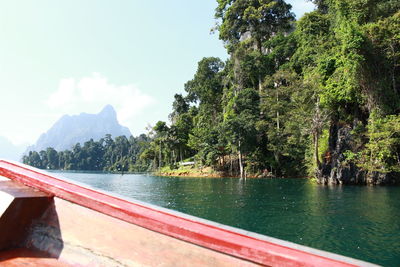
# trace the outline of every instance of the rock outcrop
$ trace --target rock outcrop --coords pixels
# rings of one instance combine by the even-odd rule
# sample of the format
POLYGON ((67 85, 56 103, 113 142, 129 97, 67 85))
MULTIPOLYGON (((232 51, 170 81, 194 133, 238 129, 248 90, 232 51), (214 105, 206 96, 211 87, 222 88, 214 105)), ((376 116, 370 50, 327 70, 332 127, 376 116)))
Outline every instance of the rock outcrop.
POLYGON ((317 171, 317 178, 319 183, 324 184, 366 184, 370 185, 387 184, 392 184, 399 183, 398 174, 394 173, 370 172, 362 170, 352 162, 346 162, 345 153, 347 151, 357 152, 357 148, 352 135, 353 126, 339 123, 333 123, 330 128, 329 139, 329 148, 325 155, 325 156, 321 165, 317 171))

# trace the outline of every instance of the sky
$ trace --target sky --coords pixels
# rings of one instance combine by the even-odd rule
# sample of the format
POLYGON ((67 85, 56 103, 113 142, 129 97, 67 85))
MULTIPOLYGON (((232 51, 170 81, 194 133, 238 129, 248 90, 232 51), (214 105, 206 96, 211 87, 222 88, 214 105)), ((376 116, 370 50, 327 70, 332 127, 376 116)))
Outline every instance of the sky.
MULTIPOLYGON (((64 114, 75 115, 82 112, 97 113, 107 104, 113 105, 116 110, 119 122, 130 129, 135 136, 146 132, 145 128, 149 125, 153 125, 159 120, 167 121, 172 105, 174 94, 184 92, 184 83, 193 78, 198 62, 204 57, 215 56, 225 60, 228 56, 222 42, 218 38, 218 34, 210 34, 210 29, 215 26, 214 11, 218 2, 214 0, 172 0, 168 1, 156 0, 121 0, 117 1, 103 0, 39 0, 33 1, 15 0, 11 1, 0 0, 0 137, 5 137, 16 145, 35 143, 41 134, 45 132, 64 114)), ((297 18, 314 9, 314 5, 304 0, 290 0, 297 18)))

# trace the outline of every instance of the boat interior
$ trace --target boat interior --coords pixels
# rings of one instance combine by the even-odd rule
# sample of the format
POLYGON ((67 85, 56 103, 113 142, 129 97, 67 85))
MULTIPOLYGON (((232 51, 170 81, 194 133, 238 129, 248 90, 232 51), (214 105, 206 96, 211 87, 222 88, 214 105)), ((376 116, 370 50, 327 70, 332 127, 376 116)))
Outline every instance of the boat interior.
POLYGON ((40 170, 18 163, 0 160, 0 266, 261 266, 375 266, 365 262, 262 235, 256 234, 131 199, 127 199, 77 184, 71 181, 56 177, 40 170))

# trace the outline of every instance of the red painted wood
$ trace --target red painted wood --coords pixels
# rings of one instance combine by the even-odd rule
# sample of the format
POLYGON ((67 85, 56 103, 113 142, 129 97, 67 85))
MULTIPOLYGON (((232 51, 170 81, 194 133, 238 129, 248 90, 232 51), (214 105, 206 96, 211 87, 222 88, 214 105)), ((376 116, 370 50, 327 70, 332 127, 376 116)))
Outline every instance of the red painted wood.
POLYGON ((38 170, 18 164, 0 160, 0 175, 13 179, 55 196, 114 217, 146 228, 164 234, 214 250, 241 258, 256 263, 265 265, 280 266, 356 266, 339 260, 297 249, 259 239, 236 232, 186 218, 150 207, 131 202, 74 184, 42 173, 38 170))

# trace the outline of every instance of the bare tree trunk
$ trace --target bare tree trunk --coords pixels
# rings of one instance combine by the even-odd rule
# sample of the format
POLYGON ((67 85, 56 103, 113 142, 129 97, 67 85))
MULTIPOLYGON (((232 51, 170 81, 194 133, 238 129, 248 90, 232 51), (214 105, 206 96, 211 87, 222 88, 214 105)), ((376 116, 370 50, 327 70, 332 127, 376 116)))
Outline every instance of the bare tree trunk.
POLYGON ((159 156, 159 169, 161 169, 162 165, 162 151, 161 153, 162 149, 162 143, 160 139, 160 143, 159 156))
POLYGON ((243 163, 242 159, 241 146, 241 141, 238 141, 238 152, 239 162, 240 174, 240 178, 243 179, 244 173, 243 163))
MULTIPOLYGON (((259 95, 261 96, 263 88, 262 83, 262 77, 260 72, 258 75, 258 85, 259 95)), ((263 54, 261 40, 257 40, 257 46, 258 52, 260 53, 260 57, 263 54)))
POLYGON ((316 132, 313 134, 314 148, 314 159, 316 163, 317 167, 318 168, 319 168, 321 163, 320 164, 319 155, 319 136, 318 132, 316 132))

